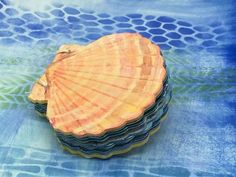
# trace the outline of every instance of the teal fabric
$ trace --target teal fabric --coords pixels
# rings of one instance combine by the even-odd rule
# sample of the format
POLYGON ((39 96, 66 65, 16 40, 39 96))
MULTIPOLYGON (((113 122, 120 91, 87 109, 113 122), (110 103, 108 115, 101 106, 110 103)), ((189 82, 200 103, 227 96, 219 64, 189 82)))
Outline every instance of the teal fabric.
POLYGON ((88 0, 61 1, 49 0, 36 1, 32 0, 13 1, 7 0, 0 0, 0 140, 0 176, 34 177, 45 176, 115 176, 130 177, 163 176, 235 176, 236 172, 236 73, 235 40, 236 28, 235 12, 236 6, 233 0, 218 1, 188 0, 184 1, 164 0, 155 1, 135 0, 130 1, 120 0, 102 0, 98 1, 88 0), (168 114, 168 119, 163 123, 159 132, 153 136, 145 146, 136 149, 127 154, 111 158, 107 160, 87 159, 72 155, 62 150, 56 139, 56 135, 46 119, 41 118, 35 114, 33 105, 27 101, 27 96, 32 85, 43 72, 47 65, 52 61, 54 53, 60 45, 67 43, 87 44, 105 35, 123 32, 139 33, 161 47, 170 75, 169 81, 173 89, 173 95, 168 114))

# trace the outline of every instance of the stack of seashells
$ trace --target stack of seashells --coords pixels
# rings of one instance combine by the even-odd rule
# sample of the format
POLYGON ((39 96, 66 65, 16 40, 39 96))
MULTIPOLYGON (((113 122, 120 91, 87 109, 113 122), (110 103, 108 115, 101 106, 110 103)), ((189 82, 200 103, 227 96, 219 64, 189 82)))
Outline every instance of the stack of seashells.
POLYGON ((147 39, 138 34, 130 33, 119 33, 105 36, 86 46, 74 45, 64 45, 59 48, 53 61, 48 67, 45 72, 33 86, 32 90, 29 96, 29 100, 35 104, 35 109, 41 116, 46 116, 56 133, 57 137, 63 148, 74 154, 89 158, 108 158, 115 155, 127 152, 133 148, 145 144, 151 135, 159 129, 161 121, 166 117, 171 96, 171 90, 168 84, 168 76, 165 63, 161 53, 160 48, 147 39))

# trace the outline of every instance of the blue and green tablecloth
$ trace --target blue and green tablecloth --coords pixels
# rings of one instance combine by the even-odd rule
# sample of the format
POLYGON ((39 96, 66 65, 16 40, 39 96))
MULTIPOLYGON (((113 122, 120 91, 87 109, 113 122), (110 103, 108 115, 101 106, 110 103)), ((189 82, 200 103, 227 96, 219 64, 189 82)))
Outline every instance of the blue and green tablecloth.
POLYGON ((168 0, 132 0, 128 1, 122 0, 82 0, 68 1, 44 0, 40 1, 26 0, 18 1, 0 0, 0 175, 6 177, 10 176, 25 177, 54 176, 60 177, 67 176, 93 176, 142 177, 167 176, 232 177, 236 175, 236 51, 235 43, 236 21, 236 6, 233 0, 220 1, 186 0, 180 1, 168 0), (170 75, 170 82, 173 89, 173 95, 169 110, 168 118, 164 123, 158 133, 154 135, 146 145, 136 149, 127 154, 106 160, 86 159, 66 153, 60 148, 55 135, 47 120, 36 115, 32 104, 27 101, 27 96, 32 85, 52 60, 55 52, 61 44, 70 43, 88 44, 104 35, 123 32, 137 32, 160 46, 166 59, 170 75))

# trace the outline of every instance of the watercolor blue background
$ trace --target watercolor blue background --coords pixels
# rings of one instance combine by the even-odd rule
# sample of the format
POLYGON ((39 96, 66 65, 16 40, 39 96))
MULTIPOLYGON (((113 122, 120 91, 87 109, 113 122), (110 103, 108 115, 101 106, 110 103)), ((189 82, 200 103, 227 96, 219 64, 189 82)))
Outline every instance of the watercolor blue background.
POLYGON ((0 175, 6 177, 12 176, 23 177, 56 176, 108 176, 137 177, 172 176, 227 177, 236 176, 236 49, 235 45, 236 35, 236 6, 233 0, 220 1, 188 0, 177 1, 171 0, 150 1, 140 0, 104 0, 46 1, 23 0, 19 1, 0 0, 0 175), (162 48, 171 77, 170 81, 173 88, 173 98, 170 105, 168 118, 163 124, 159 132, 153 136, 145 146, 138 148, 127 154, 106 160, 90 159, 84 159, 65 152, 60 148, 53 131, 46 120, 37 116, 34 111, 33 105, 27 101, 27 96, 34 81, 43 73, 45 68, 51 61, 55 52, 60 45, 66 43, 73 43, 86 44, 104 35, 118 32, 137 32, 151 40, 162 48))

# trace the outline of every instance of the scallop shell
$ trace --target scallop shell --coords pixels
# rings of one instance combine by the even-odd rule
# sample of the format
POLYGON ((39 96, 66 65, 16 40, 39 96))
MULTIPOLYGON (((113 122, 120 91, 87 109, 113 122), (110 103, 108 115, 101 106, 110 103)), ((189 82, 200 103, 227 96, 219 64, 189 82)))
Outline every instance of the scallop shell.
POLYGON ((166 71, 163 65, 164 61, 160 54, 160 48, 152 43, 147 39, 137 34, 122 33, 124 34, 115 34, 106 36, 86 46, 81 50, 72 52, 69 56, 61 57, 52 63, 48 68, 46 72, 46 79, 47 85, 46 94, 44 99, 47 100, 47 116, 54 129, 61 132, 75 135, 80 137, 89 135, 96 136, 100 136, 106 132, 116 129, 123 126, 129 122, 134 121, 142 116, 145 110, 153 104, 157 95, 161 92, 163 85, 163 81, 166 76, 166 71))

